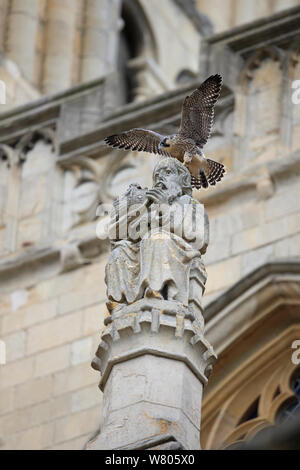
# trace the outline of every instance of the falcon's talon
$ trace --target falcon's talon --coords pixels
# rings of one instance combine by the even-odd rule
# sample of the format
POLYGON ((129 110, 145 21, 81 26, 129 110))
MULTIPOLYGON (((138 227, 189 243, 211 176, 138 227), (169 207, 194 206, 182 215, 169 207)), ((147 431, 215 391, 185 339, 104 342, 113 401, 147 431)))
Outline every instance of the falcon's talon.
POLYGON ((202 149, 209 138, 213 122, 214 112, 214 107, 219 97, 222 83, 222 77, 218 74, 211 76, 206 80, 189 96, 185 98, 182 109, 182 115, 180 127, 178 133, 170 136, 165 137, 156 132, 139 128, 133 129, 118 135, 107 136, 104 140, 108 145, 126 150, 147 152, 175 158, 182 162, 183 166, 188 169, 191 175, 191 186, 197 189, 205 188, 210 185, 214 185, 224 176, 225 168, 223 164, 210 159, 206 159, 202 151, 202 149))

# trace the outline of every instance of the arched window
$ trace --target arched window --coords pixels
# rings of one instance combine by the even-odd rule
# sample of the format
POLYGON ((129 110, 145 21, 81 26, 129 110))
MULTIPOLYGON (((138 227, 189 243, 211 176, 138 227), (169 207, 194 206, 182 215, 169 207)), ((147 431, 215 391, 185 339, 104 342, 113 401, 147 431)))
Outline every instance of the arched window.
POLYGON ((138 24, 128 3, 124 2, 122 10, 122 16, 123 26, 120 33, 118 61, 118 65, 120 76, 120 80, 124 102, 131 102, 134 98, 134 90, 136 86, 135 76, 131 72, 128 66, 128 62, 132 59, 138 56, 141 48, 143 37, 138 24))
POLYGON ((122 25, 120 33, 118 59, 118 67, 120 75, 120 84, 124 103, 134 101, 139 91, 142 80, 140 71, 144 72, 147 67, 147 59, 156 60, 156 50, 154 38, 150 25, 144 13, 142 8, 137 1, 133 2, 130 0, 123 0, 121 14, 122 25))
POLYGON ((194 72, 188 69, 182 69, 177 75, 176 80, 176 84, 180 86, 185 86, 194 81, 197 79, 197 74, 194 72))
POLYGON ((258 417, 258 413, 259 399, 261 397, 258 397, 247 409, 244 413, 240 419, 237 424, 237 426, 245 422, 249 421, 258 417))
POLYGON ((293 419, 297 416, 299 419, 300 409, 300 368, 293 373, 290 382, 290 389, 294 392, 294 396, 292 397, 278 410, 276 418, 276 424, 280 424, 284 423, 293 419))

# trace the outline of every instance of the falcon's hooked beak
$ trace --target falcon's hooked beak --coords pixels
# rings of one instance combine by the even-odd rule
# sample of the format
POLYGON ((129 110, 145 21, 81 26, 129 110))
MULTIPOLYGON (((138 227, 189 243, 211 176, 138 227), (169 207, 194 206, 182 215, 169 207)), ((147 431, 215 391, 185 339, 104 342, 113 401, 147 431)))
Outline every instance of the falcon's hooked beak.
POLYGON ((170 147, 169 139, 167 137, 163 139, 159 145, 158 148, 159 151, 163 149, 163 148, 170 147))

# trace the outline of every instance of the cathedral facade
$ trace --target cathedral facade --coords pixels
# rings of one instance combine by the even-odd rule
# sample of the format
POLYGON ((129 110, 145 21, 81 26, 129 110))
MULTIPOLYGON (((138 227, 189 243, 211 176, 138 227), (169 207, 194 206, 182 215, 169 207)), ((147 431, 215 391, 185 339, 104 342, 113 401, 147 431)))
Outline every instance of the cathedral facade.
POLYGON ((208 276, 204 301, 205 335, 219 356, 205 389, 202 405, 201 444, 202 449, 235 448, 253 439, 264 438, 278 425, 284 426, 300 408, 300 326, 299 313, 300 291, 300 136, 300 7, 299 1, 205 0, 191 1, 169 0, 0 0, 0 78, 5 94, 0 110, 0 338, 5 357, 0 363, 0 449, 82 449, 99 430, 102 396, 98 388, 99 376, 90 366, 99 342, 99 333, 107 314, 104 270, 110 249, 106 239, 99 237, 97 209, 101 204, 109 204, 133 182, 149 187, 157 157, 108 148, 103 141, 106 136, 137 127, 145 127, 167 135, 178 130, 183 99, 210 75, 218 73, 224 78, 222 92, 216 108, 216 120, 205 155, 226 165, 227 175, 217 187, 193 193, 204 205, 210 220, 210 241, 204 260, 208 276))

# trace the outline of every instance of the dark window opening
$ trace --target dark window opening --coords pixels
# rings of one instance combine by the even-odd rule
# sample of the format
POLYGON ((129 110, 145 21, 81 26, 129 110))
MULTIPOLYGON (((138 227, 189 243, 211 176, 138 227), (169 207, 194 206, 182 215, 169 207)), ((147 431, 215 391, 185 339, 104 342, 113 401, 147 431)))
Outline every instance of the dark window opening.
POLYGON ((290 386, 294 393, 294 396, 287 400, 280 408, 277 413, 276 419, 276 423, 281 424, 285 422, 289 421, 293 419, 297 416, 298 419, 300 415, 300 369, 297 369, 291 377, 290 386))
POLYGON ((272 398, 274 400, 280 393, 280 387, 278 386, 275 391, 272 398))
POLYGON ((258 412, 259 398, 261 397, 258 397, 248 408, 240 419, 237 425, 237 426, 247 421, 254 419, 258 417, 258 412))
POLYGON ((135 96, 139 83, 137 68, 137 64, 134 63, 134 59, 152 58, 155 61, 157 61, 157 50, 154 35, 150 24, 142 6, 138 0, 122 0, 121 18, 123 24, 119 38, 119 45, 118 68, 120 76, 120 86, 122 93, 123 104, 134 101, 135 96))
POLYGON ((144 34, 142 21, 139 20, 140 13, 135 3, 127 0, 124 0, 122 6, 121 16, 123 23, 123 27, 120 33, 119 50, 118 65, 120 76, 121 85, 123 100, 124 103, 132 102, 134 99, 134 91, 137 87, 137 81, 135 75, 128 66, 128 61, 137 57, 142 53, 144 46, 144 34))
POLYGON ((197 79, 197 73, 187 69, 183 69, 177 74, 176 81, 177 85, 181 86, 185 86, 191 83, 197 79))
POLYGON ((120 77, 120 83, 121 93, 123 104, 133 101, 134 79, 127 66, 127 64, 131 57, 129 44, 123 30, 120 35, 119 53, 118 62, 118 66, 120 77))

